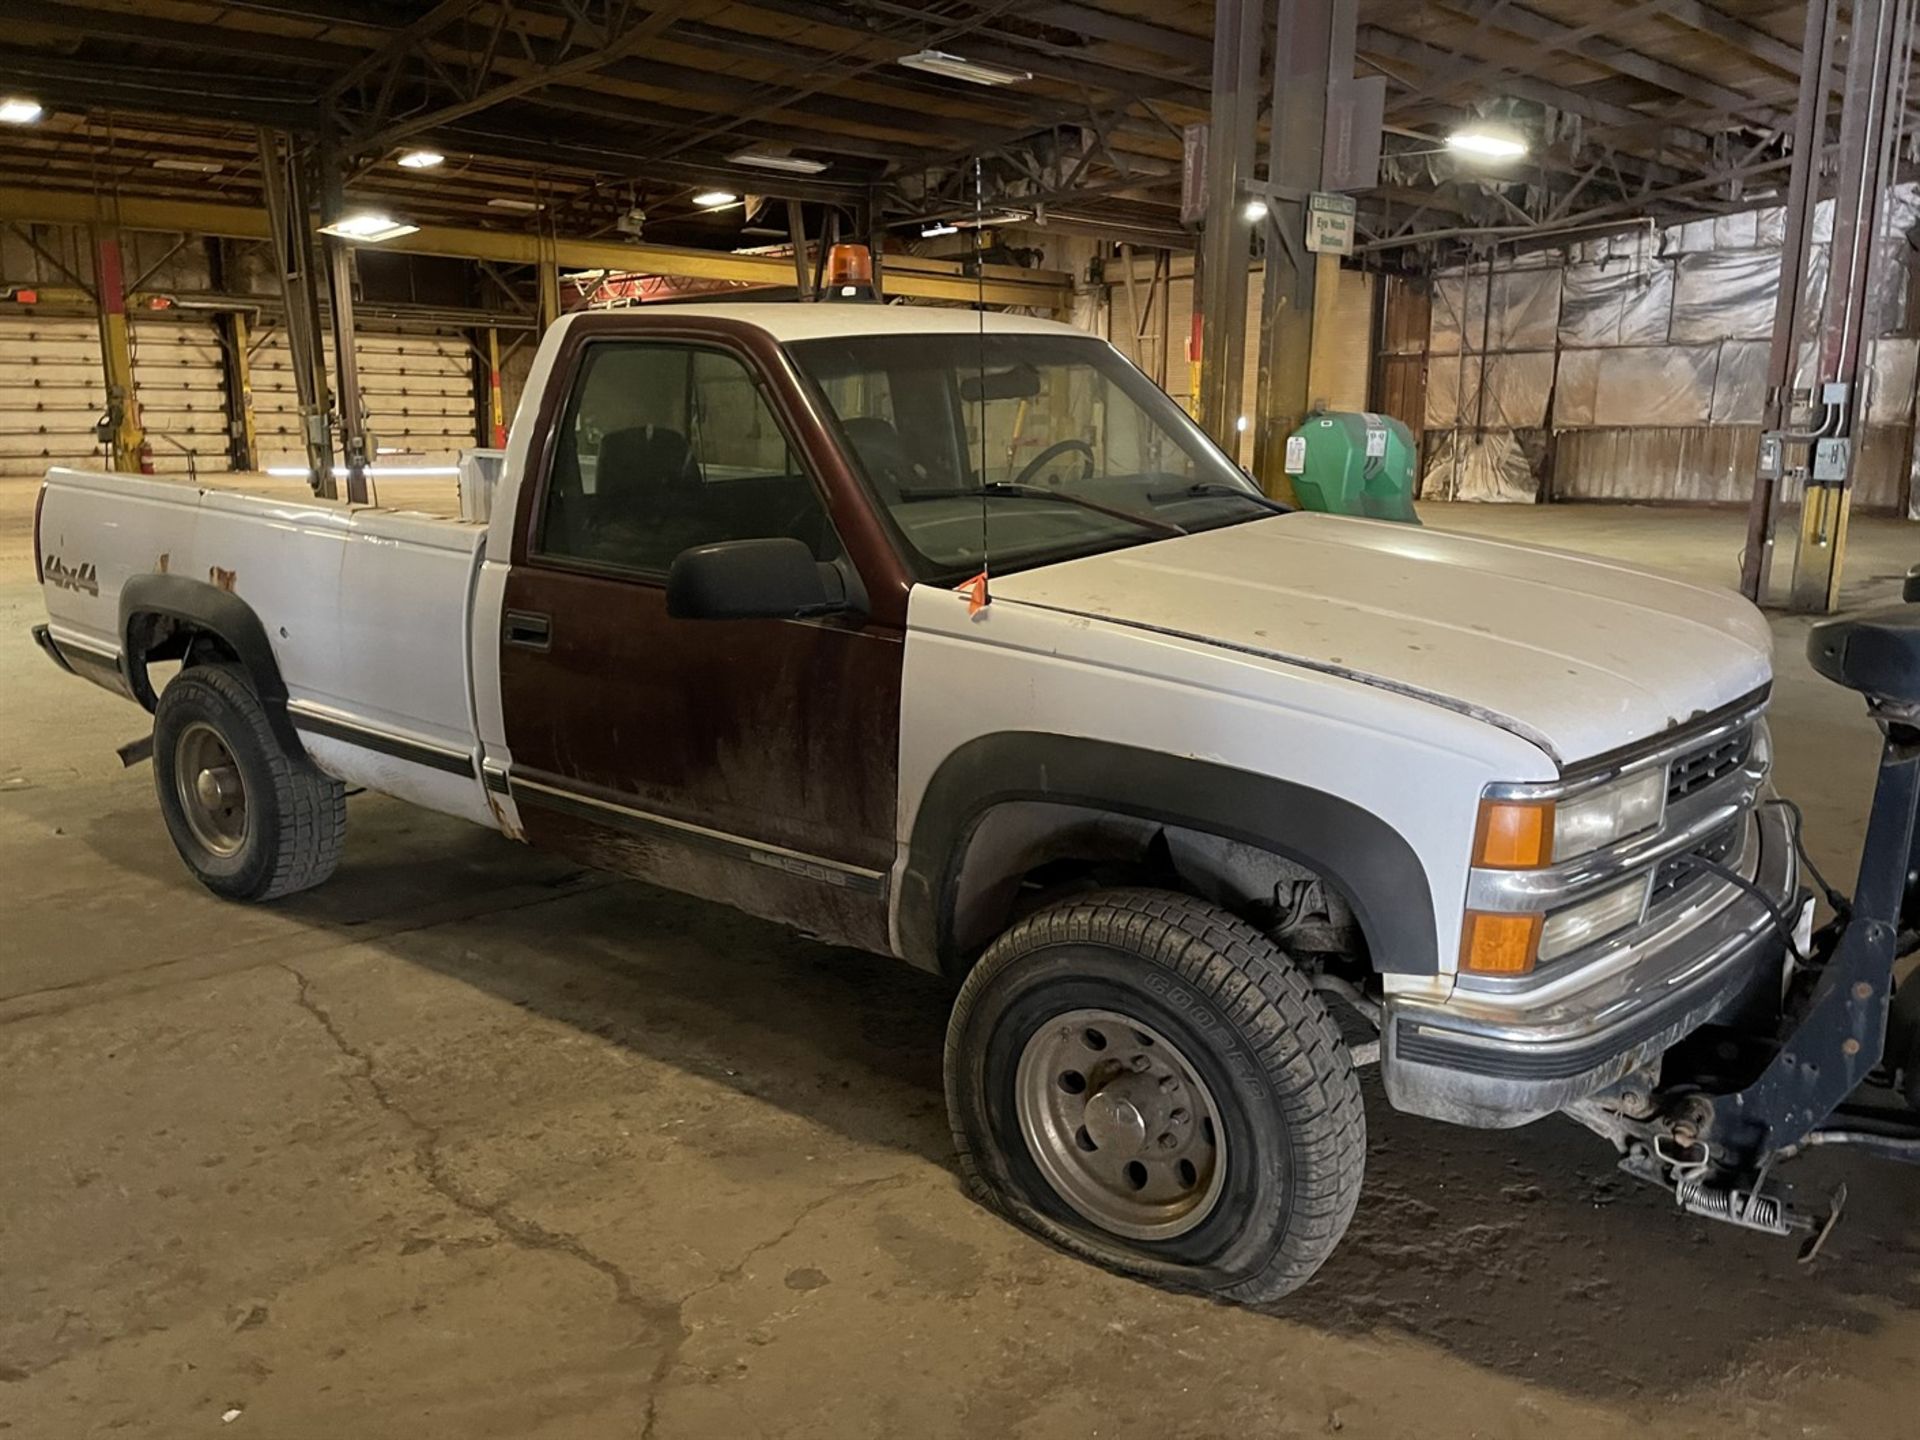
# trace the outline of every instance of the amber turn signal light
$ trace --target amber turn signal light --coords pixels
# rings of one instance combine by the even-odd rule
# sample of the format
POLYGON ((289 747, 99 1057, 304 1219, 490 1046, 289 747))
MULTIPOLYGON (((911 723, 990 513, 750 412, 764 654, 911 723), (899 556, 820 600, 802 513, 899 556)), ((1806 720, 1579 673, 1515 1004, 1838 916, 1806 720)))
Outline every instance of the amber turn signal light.
POLYGON ((1530 869, 1543 867, 1551 862, 1554 827, 1554 806, 1551 801, 1519 802, 1486 799, 1481 802, 1474 846, 1474 864, 1479 867, 1499 869, 1530 869))
POLYGON ((1528 974, 1534 969, 1544 916, 1537 914, 1516 914, 1468 911, 1464 928, 1460 961, 1461 971, 1480 975, 1515 976, 1528 974))

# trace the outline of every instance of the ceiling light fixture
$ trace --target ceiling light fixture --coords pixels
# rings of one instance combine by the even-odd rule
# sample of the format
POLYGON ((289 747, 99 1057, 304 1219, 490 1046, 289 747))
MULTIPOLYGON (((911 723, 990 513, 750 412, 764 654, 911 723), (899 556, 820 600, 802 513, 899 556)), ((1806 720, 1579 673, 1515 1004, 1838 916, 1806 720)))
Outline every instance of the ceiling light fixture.
POLYGON ((441 153, 424 149, 414 149, 403 152, 396 157, 396 164, 404 168, 422 170, 436 167, 444 163, 446 157, 441 153))
POLYGON ((400 221, 381 212, 361 211, 345 215, 329 224, 318 227, 319 233, 365 243, 379 243, 417 232, 418 226, 400 221))
POLYGON ((0 97, 0 123, 21 125, 34 123, 43 116, 43 107, 37 100, 20 96, 0 97))
POLYGON ((898 58, 898 64, 928 73, 988 86, 1001 86, 1032 80, 1032 72, 969 60, 940 50, 927 49, 898 58))
POLYGON ((922 238, 931 239, 951 235, 958 233, 958 226, 944 222, 931 225, 921 231, 922 238))
POLYGON ((224 167, 222 163, 218 162, 168 157, 154 159, 154 168, 163 170, 208 175, 219 173, 224 167))
POLYGON ((1265 200, 1257 199, 1247 202, 1243 212, 1245 220, 1251 223, 1257 223, 1265 219, 1267 215, 1267 204, 1265 200))
POLYGON ((539 203, 519 198, 502 196, 490 198, 487 202, 488 207, 522 213, 536 212, 542 208, 539 203))
POLYGON ((709 190, 694 194, 692 200, 695 205, 707 209, 717 209, 737 203, 739 198, 736 194, 722 190, 709 190))
POLYGON ((1446 147, 1453 152, 1491 160, 1515 159, 1527 155, 1529 148, 1527 140, 1520 132, 1506 125, 1482 122, 1471 125, 1447 135, 1446 147))
POLYGON ((729 161, 733 164, 783 172, 808 175, 819 174, 828 168, 828 162, 782 153, 756 150, 745 150, 730 156, 729 161))

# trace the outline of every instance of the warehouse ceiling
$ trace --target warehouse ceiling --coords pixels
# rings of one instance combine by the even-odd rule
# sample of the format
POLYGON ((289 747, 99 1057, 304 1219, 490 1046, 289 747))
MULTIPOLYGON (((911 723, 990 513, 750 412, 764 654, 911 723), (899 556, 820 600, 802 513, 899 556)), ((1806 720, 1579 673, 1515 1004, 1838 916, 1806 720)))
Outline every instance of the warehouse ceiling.
MULTIPOLYGON (((979 156, 991 207, 1144 243, 1190 244, 1179 218, 1182 127, 1207 119, 1213 6, 1188 0, 456 0, 409 4, 388 0, 9 0, 0 39, 0 91, 32 94, 48 111, 41 123, 0 133, 0 184, 235 201, 258 200, 257 125, 277 126, 336 147, 351 196, 414 220, 596 236, 642 211, 648 240, 731 248, 784 236, 784 207, 702 208, 692 196, 712 188, 832 205, 882 223, 919 225, 971 207, 970 164, 979 156), (1029 77, 993 87, 902 66, 900 57, 930 48, 1029 77), (445 154, 442 166, 414 172, 394 162, 416 145, 445 154)), ((1383 179, 1363 200, 1362 229, 1377 243, 1490 227, 1509 232, 1612 216, 1683 217, 1751 206, 1785 183, 1783 132, 1795 103, 1803 6, 1774 0, 1359 0, 1358 74, 1386 77, 1383 179), (1506 119, 1528 132, 1534 152, 1499 173, 1470 168, 1440 148, 1447 131, 1478 115, 1506 119)))

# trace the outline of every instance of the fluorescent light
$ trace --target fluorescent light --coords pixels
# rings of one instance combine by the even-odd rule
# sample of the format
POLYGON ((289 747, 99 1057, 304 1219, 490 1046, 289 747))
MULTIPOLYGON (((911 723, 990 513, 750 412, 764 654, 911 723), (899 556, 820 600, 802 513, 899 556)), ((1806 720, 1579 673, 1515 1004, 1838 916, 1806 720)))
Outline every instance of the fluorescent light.
POLYGON ((40 119, 43 113, 43 107, 37 100, 19 96, 0 97, 0 123, 25 125, 33 123, 40 119))
POLYGON ((383 213, 362 211, 348 214, 329 224, 318 227, 319 233, 366 243, 378 243, 416 232, 419 227, 393 218, 383 213))
POLYGON ((154 168, 170 171, 201 174, 217 174, 224 168, 221 162, 215 162, 166 157, 157 159, 153 162, 154 168))
POLYGON ((958 233, 958 227, 948 223, 938 223, 929 226, 921 231, 922 238, 937 238, 958 233))
POLYGON ((1256 223, 1264 219, 1267 214, 1267 206, 1265 201, 1257 199, 1248 202, 1244 210, 1244 218, 1251 223, 1256 223))
POLYGON ((404 168, 415 169, 429 169, 444 164, 445 156, 439 152, 423 149, 413 149, 401 153, 396 159, 396 164, 404 168))
POLYGON ((1486 159, 1513 159, 1528 154, 1529 145, 1524 136, 1510 127, 1496 124, 1478 124, 1454 132, 1447 137, 1446 146, 1454 151, 1486 159))
POLYGON ((498 209, 524 213, 536 212, 542 208, 539 203, 512 197, 493 197, 486 202, 489 207, 498 209))
POLYGON ((694 204, 703 208, 712 209, 731 205, 737 202, 739 197, 733 193, 722 190, 709 190, 695 194, 692 198, 694 204))
POLYGON ((748 150, 737 153, 729 157, 730 163, 740 165, 799 174, 817 174, 829 168, 827 162, 781 153, 748 150))
POLYGON ((925 72, 988 86, 1005 85, 1032 80, 1032 72, 973 61, 939 50, 928 49, 900 57, 898 64, 925 72))

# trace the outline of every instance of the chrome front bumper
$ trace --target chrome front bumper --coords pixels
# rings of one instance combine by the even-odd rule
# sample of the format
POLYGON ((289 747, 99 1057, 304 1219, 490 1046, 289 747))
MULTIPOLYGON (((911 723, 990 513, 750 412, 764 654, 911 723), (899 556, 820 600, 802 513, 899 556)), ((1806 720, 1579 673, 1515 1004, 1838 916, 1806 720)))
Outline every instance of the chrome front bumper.
MULTIPOLYGON (((1752 895, 1730 888, 1723 904, 1683 907, 1670 924, 1645 938, 1629 959, 1578 990, 1557 986, 1557 997, 1529 1007, 1524 991, 1485 996, 1459 987, 1445 1003, 1388 999, 1384 1010, 1382 1068, 1388 1095, 1397 1109, 1471 1126, 1495 1129, 1520 1125, 1563 1108, 1650 1064, 1681 1038, 1717 1017, 1733 1012, 1763 986, 1779 986, 1786 948, 1772 920, 1752 895)), ((1761 806, 1750 822, 1750 843, 1758 848, 1751 879, 1784 911, 1798 896, 1798 867, 1783 806, 1761 806)))

